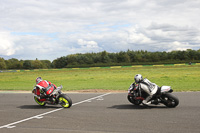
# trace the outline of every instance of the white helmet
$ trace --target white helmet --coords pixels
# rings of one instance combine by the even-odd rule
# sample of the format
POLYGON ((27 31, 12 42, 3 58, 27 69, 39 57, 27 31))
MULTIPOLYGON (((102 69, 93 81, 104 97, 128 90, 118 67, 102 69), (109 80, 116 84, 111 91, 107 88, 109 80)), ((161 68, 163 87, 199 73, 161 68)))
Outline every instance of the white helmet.
POLYGON ((138 83, 143 80, 143 78, 141 74, 136 74, 138 75, 135 75, 134 79, 136 83, 138 83))

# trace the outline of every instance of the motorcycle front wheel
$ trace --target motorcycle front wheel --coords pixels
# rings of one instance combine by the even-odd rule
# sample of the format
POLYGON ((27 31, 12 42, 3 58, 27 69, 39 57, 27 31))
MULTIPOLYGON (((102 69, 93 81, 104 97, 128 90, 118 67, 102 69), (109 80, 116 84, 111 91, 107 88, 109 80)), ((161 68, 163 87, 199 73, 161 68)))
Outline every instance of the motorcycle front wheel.
POLYGON ((175 108, 179 103, 179 99, 173 95, 169 93, 162 95, 162 98, 164 102, 163 103, 164 105, 170 108, 175 108))
POLYGON ((129 102, 135 105, 140 105, 142 102, 142 100, 136 100, 131 96, 128 95, 127 98, 129 102))
POLYGON ((43 101, 39 101, 37 97, 34 96, 34 98, 35 102, 41 106, 45 106, 47 104, 43 101))
POLYGON ((60 96, 59 94, 58 100, 60 104, 63 108, 70 108, 72 105, 72 101, 70 97, 65 94, 61 94, 60 96))

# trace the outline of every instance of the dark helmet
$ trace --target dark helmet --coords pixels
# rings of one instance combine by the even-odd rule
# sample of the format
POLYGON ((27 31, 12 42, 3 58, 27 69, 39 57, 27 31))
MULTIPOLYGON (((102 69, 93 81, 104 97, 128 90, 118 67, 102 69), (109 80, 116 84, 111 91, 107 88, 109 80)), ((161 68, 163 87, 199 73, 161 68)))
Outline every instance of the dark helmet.
POLYGON ((42 78, 41 77, 37 77, 36 80, 36 84, 40 83, 42 80, 42 78))

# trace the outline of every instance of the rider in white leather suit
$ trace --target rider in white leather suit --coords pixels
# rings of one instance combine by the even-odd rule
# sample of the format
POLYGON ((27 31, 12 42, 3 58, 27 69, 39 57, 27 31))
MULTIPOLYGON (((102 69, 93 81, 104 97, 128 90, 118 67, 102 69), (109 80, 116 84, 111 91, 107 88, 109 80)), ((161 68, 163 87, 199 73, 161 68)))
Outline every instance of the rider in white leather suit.
POLYGON ((158 90, 158 86, 154 83, 151 82, 146 78, 143 79, 142 75, 140 74, 136 74, 138 75, 135 75, 134 79, 136 83, 138 83, 140 88, 146 92, 149 96, 148 95, 144 101, 143 99, 143 104, 147 105, 151 103, 150 101, 153 96, 157 91, 158 90))

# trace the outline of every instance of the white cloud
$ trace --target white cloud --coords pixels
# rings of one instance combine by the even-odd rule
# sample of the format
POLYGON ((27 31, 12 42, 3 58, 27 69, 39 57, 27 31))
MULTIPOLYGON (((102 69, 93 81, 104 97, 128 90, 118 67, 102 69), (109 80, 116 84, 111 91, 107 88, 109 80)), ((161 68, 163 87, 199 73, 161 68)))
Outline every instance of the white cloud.
POLYGON ((16 39, 12 37, 9 33, 10 32, 7 32, 3 31, 5 32, 0 32, 0 55, 9 56, 15 54, 17 50, 23 49, 22 46, 15 46, 15 41, 16 39))
POLYGON ((0 1, 0 33, 0 56, 5 56, 22 59, 34 59, 36 58, 53 60, 62 56, 76 53, 97 52, 105 50, 109 52, 117 52, 128 49, 135 50, 162 51, 166 51, 184 49, 199 49, 200 39, 200 30, 199 25, 200 21, 199 17, 200 9, 200 1, 182 0, 173 0, 175 1, 164 0, 160 1, 156 0, 129 0, 125 1, 119 0, 94 0, 96 1, 87 0, 83 1, 79 0, 68 1, 64 0, 51 0, 47 1, 43 0, 38 1, 34 0, 22 0, 18 1, 12 0, 8 0, 4 1, 0 1), (2 34, 5 30, 7 34, 2 34))
POLYGON ((178 50, 182 50, 180 51, 185 50, 186 50, 190 48, 189 44, 188 43, 175 41, 176 42, 171 42, 173 43, 168 46, 169 48, 168 52, 169 51, 178 50))
POLYGON ((79 46, 73 49, 76 51, 80 53, 91 52, 99 52, 103 50, 99 45, 98 47, 98 43, 94 41, 87 41, 82 39, 79 39, 78 38, 77 43, 79 46))
POLYGON ((145 33, 139 32, 137 31, 138 27, 136 28, 131 28, 127 31, 129 31, 128 39, 128 43, 143 44, 147 44, 152 43, 152 42, 151 38, 150 38, 144 34, 145 33))
POLYGON ((98 48, 98 46, 97 42, 93 41, 86 41, 82 39, 78 39, 78 43, 81 47, 85 48, 83 47, 90 48, 98 48))

